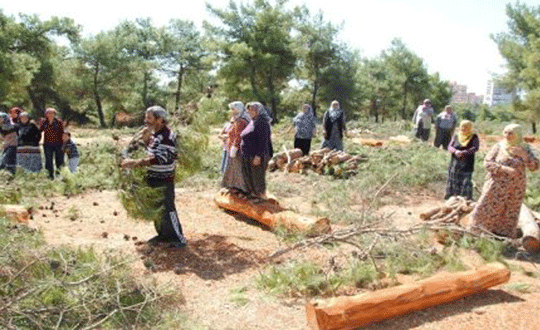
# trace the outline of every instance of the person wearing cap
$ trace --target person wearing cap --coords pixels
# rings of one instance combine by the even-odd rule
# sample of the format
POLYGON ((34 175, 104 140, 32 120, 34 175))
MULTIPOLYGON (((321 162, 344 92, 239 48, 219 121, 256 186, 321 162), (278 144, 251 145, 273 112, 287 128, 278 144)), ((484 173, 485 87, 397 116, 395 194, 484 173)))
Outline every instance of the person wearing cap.
POLYGON ((175 205, 175 162, 177 157, 176 134, 172 132, 168 126, 167 115, 167 111, 160 106, 151 106, 146 110, 145 119, 145 125, 150 128, 154 132, 147 148, 148 157, 140 159, 134 159, 128 158, 123 160, 121 164, 122 168, 127 169, 137 167, 147 167, 147 173, 146 180, 148 185, 153 188, 162 188, 164 196, 162 203, 162 218, 154 222, 158 235, 152 238, 147 242, 151 245, 156 245, 162 243, 168 243, 170 247, 184 247, 186 242, 178 216, 175 205))
POLYGON ((413 123, 415 126, 416 131, 415 136, 423 141, 427 141, 429 139, 430 131, 434 110, 429 99, 425 99, 422 104, 416 110, 413 116, 413 123))
POLYGON ((10 116, 6 113, 0 112, 0 137, 3 141, 3 147, 2 156, 0 160, 0 169, 5 169, 14 174, 16 170, 17 139, 17 128, 11 120, 10 116))
POLYGON ((41 150, 39 146, 39 143, 41 139, 41 132, 34 121, 30 120, 30 115, 26 112, 22 112, 19 117, 20 121, 18 133, 17 162, 17 166, 23 168, 29 172, 36 173, 40 172, 42 169, 41 150))
POLYGON ((43 131, 43 146, 45 158, 45 168, 47 169, 49 178, 53 180, 55 173, 55 164, 56 166, 56 173, 58 173, 60 168, 64 165, 64 155, 62 152, 62 148, 63 142, 62 138, 64 131, 64 124, 60 119, 56 118, 58 112, 53 108, 47 108, 45 112, 45 118, 41 118, 39 128, 42 133, 43 131))

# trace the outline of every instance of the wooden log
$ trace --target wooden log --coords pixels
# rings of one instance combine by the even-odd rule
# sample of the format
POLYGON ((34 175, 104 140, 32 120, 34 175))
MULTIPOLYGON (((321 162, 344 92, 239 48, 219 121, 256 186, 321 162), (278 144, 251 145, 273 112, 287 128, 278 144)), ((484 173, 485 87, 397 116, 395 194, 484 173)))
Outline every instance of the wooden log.
POLYGON ((309 326, 313 329, 322 330, 345 329, 357 329, 372 323, 391 318, 410 312, 453 301, 485 290, 490 287, 507 282, 510 277, 510 272, 503 264, 490 264, 474 270, 456 273, 444 273, 413 283, 385 289, 373 292, 366 295, 333 298, 325 301, 309 301, 306 305, 306 315, 309 326))
POLYGON ((523 234, 521 241, 523 248, 527 251, 531 253, 536 253, 540 251, 540 229, 531 210, 523 203, 521 206, 518 222, 518 228, 520 228, 523 234))
POLYGON ((421 220, 428 220, 433 216, 441 211, 442 207, 438 206, 428 210, 425 212, 419 214, 421 220))
POLYGON ((23 205, 17 205, 8 204, 4 205, 0 205, 0 216, 4 216, 13 221, 19 223, 28 224, 29 222, 30 216, 32 212, 32 208, 21 206, 23 205))
POLYGON ((249 199, 243 198, 227 193, 218 193, 215 197, 214 201, 220 207, 238 213, 255 220, 271 228, 284 227, 292 232, 299 232, 308 235, 316 235, 331 232, 330 220, 326 218, 315 218, 299 214, 280 206, 275 200, 271 199, 257 203, 249 199))

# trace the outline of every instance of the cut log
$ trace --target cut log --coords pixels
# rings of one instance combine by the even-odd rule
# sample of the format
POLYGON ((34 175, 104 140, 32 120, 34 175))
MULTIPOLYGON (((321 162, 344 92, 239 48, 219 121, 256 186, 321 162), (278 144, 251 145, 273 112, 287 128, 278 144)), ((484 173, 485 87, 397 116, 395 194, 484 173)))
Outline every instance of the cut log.
POLYGON ((524 249, 531 253, 537 253, 540 249, 540 229, 531 210, 523 203, 521 206, 518 222, 518 228, 520 228, 523 234, 521 242, 524 249))
POLYGON ((255 220, 271 228, 283 226, 292 232, 299 232, 308 235, 316 235, 330 232, 331 230, 329 219, 325 218, 315 218, 299 214, 281 207, 275 200, 269 199, 259 203, 227 193, 218 193, 215 198, 215 203, 220 207, 238 213, 255 220))
POLYGON ((485 290, 490 287, 507 282, 510 277, 510 272, 503 264, 491 264, 474 270, 457 273, 446 273, 413 283, 376 291, 366 295, 347 297, 340 297, 323 301, 307 302, 306 307, 307 321, 311 328, 319 330, 346 329, 357 329, 372 323, 390 318, 410 312, 453 301, 485 290))
POLYGON ((0 216, 4 216, 12 221, 25 224, 28 224, 32 210, 31 208, 19 205, 15 205, 7 204, 5 205, 0 205, 0 216))

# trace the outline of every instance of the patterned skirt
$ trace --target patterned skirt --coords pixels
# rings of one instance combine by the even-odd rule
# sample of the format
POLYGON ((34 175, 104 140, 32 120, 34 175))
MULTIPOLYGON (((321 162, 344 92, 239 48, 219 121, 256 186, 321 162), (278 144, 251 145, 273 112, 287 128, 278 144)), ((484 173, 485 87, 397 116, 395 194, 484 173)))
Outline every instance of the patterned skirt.
POLYGON ((17 166, 22 168, 29 172, 36 173, 40 172, 42 169, 41 148, 38 146, 19 146, 17 149, 17 166))

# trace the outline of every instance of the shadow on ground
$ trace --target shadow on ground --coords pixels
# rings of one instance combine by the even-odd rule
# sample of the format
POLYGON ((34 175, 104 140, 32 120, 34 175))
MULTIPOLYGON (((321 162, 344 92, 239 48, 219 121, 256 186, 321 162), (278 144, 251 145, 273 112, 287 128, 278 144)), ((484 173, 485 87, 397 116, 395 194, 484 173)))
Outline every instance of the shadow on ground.
POLYGON ((222 279, 228 275, 242 272, 253 267, 257 267, 266 262, 267 252, 248 250, 239 247, 227 241, 227 237, 218 235, 205 235, 200 239, 195 239, 189 240, 188 245, 183 248, 169 248, 167 244, 159 245, 154 247, 144 243, 137 246, 137 250, 141 255, 145 266, 150 270, 156 272, 169 271, 173 271, 177 274, 183 274, 192 273, 203 279, 212 280, 217 280, 222 279))
POLYGON ((488 290, 483 292, 466 297, 457 301, 417 311, 388 320, 373 324, 362 328, 364 330, 403 330, 415 328, 427 323, 437 322, 445 318, 464 313, 469 313, 475 311, 480 314, 484 313, 481 307, 504 303, 510 303, 523 302, 523 299, 508 293, 502 290, 488 290))

